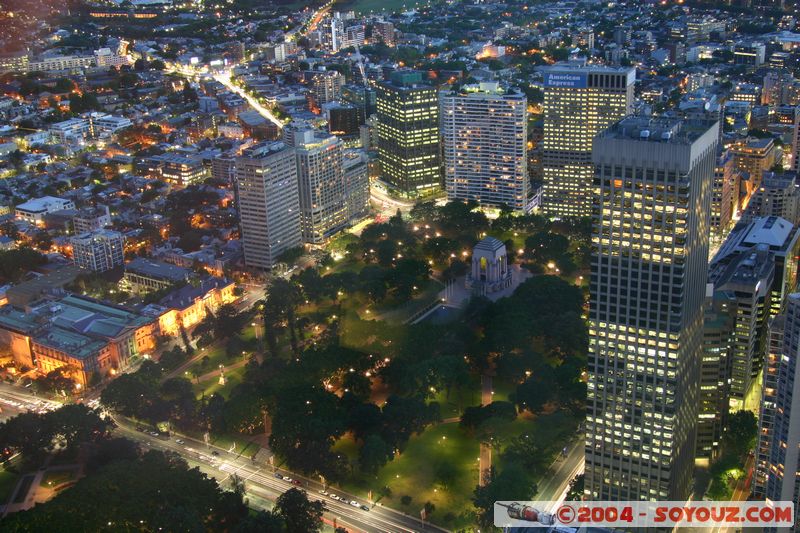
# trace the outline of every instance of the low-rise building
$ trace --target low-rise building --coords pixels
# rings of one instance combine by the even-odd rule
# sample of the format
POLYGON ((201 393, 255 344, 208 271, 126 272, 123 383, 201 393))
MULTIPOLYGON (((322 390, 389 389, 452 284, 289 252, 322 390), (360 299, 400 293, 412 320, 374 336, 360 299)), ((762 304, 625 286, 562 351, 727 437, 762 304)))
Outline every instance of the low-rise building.
POLYGON ((72 200, 49 196, 45 196, 39 198, 33 199, 16 206, 15 211, 16 218, 39 226, 44 226, 44 219, 47 214, 57 211, 71 209, 76 209, 72 200))
POLYGON ((121 284, 123 288, 134 294, 140 295, 170 287, 176 284, 188 282, 191 273, 189 269, 140 257, 133 260, 125 265, 125 272, 121 284))

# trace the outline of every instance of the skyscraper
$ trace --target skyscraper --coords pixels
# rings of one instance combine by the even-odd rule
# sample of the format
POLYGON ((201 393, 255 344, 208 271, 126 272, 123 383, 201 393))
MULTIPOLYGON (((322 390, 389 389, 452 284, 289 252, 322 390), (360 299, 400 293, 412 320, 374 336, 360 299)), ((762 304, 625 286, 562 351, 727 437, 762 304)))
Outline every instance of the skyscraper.
POLYGON ((362 204, 360 211, 352 206, 350 202, 364 201, 368 196, 368 180, 366 174, 359 180, 346 178, 343 163, 343 142, 335 136, 320 134, 310 130, 295 133, 295 141, 299 187, 302 234, 304 242, 321 245, 327 239, 350 224, 352 217, 364 211, 362 204))
MULTIPOLYGON (((798 443, 800 439, 800 360, 800 293, 792 293, 787 299, 785 315, 778 316, 773 324, 767 370, 764 377, 764 388, 760 419, 756 482, 754 491, 757 497, 775 501, 793 501, 796 507, 800 501, 797 488, 800 459, 798 443)), ((766 527, 764 531, 775 531, 766 527)), ((795 526, 798 521, 796 513, 795 526)))
POLYGON ((293 149, 280 142, 265 142, 246 149, 236 161, 236 177, 238 188, 241 232, 246 266, 257 268, 272 268, 281 254, 288 249, 301 245, 301 226, 296 157, 293 149))
POLYGON ((437 90, 432 86, 422 84, 421 72, 398 71, 391 74, 391 81, 379 84, 377 88, 378 154, 381 179, 402 194, 412 196, 431 191, 439 187, 441 179, 441 161, 439 131, 439 110, 437 90))
POLYGON ((719 123, 692 124, 672 119, 627 118, 609 128, 595 139, 592 154, 595 169, 593 193, 593 249, 592 253, 586 441, 586 497, 601 500, 682 500, 690 495, 698 411, 700 359, 709 238, 709 211, 719 123))
POLYGON ((444 170, 445 184, 448 200, 474 200, 482 205, 495 206, 506 205, 516 211, 527 211, 530 184, 527 169, 527 99, 525 95, 502 89, 497 82, 463 86, 461 91, 440 91, 440 112, 444 154, 444 170))
POLYGON ((569 63, 548 68, 544 72, 544 130, 542 159, 544 187, 543 192, 543 210, 547 215, 568 216, 588 216, 591 212, 591 187, 593 175, 592 155, 592 141, 597 133, 632 112, 635 69, 588 66, 578 63, 569 63))

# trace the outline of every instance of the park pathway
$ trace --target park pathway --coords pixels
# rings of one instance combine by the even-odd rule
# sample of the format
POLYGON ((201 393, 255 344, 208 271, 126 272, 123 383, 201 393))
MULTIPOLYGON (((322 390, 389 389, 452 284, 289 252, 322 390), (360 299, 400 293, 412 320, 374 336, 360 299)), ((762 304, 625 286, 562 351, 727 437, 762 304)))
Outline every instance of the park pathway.
MULTIPOLYGON (((490 482, 492 461, 492 450, 491 446, 481 442, 479 457, 479 485, 484 486, 490 482)), ((485 406, 492 403, 492 376, 484 373, 481 377, 481 405, 485 406)))

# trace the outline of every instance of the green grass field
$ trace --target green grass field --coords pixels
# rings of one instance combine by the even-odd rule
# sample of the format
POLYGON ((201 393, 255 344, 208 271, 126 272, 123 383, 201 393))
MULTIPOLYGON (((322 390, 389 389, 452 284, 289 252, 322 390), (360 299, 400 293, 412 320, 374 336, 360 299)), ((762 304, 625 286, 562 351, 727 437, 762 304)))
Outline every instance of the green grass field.
POLYGON ((58 470, 50 470, 45 473, 42 478, 40 484, 41 487, 54 488, 62 484, 75 480, 77 473, 75 469, 60 469, 58 470))
MULTIPOLYGON (((416 516, 427 501, 433 503, 437 508, 430 517, 433 522, 454 529, 472 524, 472 505, 470 499, 478 478, 478 442, 459 429, 457 424, 442 424, 426 430, 422 435, 412 437, 403 453, 385 466, 371 479, 363 478, 346 485, 345 489, 363 498, 367 497, 371 489, 374 499, 378 499, 381 487, 389 487, 392 495, 381 498, 380 503, 416 516), (413 498, 409 505, 402 505, 402 498, 407 495, 413 498)), ((345 441, 337 444, 337 450, 351 457, 355 455, 354 443, 345 441)))
POLYGON ((227 399, 234 387, 243 381, 246 369, 245 365, 240 367, 231 369, 225 371, 225 375, 226 381, 225 385, 220 385, 218 376, 198 383, 192 379, 193 388, 198 398, 203 396, 208 397, 217 392, 227 399))
POLYGON ((5 504, 10 497, 20 478, 19 474, 5 470, 0 470, 0 503, 5 504))
POLYGON ((392 12, 400 10, 404 10, 424 5, 424 2, 405 0, 357 0, 343 5, 343 8, 351 9, 361 14, 384 11, 392 12))

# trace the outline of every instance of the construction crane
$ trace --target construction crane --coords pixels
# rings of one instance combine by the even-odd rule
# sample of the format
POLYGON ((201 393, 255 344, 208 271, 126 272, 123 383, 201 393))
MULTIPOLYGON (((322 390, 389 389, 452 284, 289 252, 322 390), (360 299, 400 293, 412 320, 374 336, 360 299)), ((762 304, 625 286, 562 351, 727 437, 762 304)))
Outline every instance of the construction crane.
POLYGON ((364 86, 368 88, 368 80, 366 74, 362 56, 360 52, 360 46, 355 42, 356 61, 357 59, 358 66, 362 76, 364 86))

